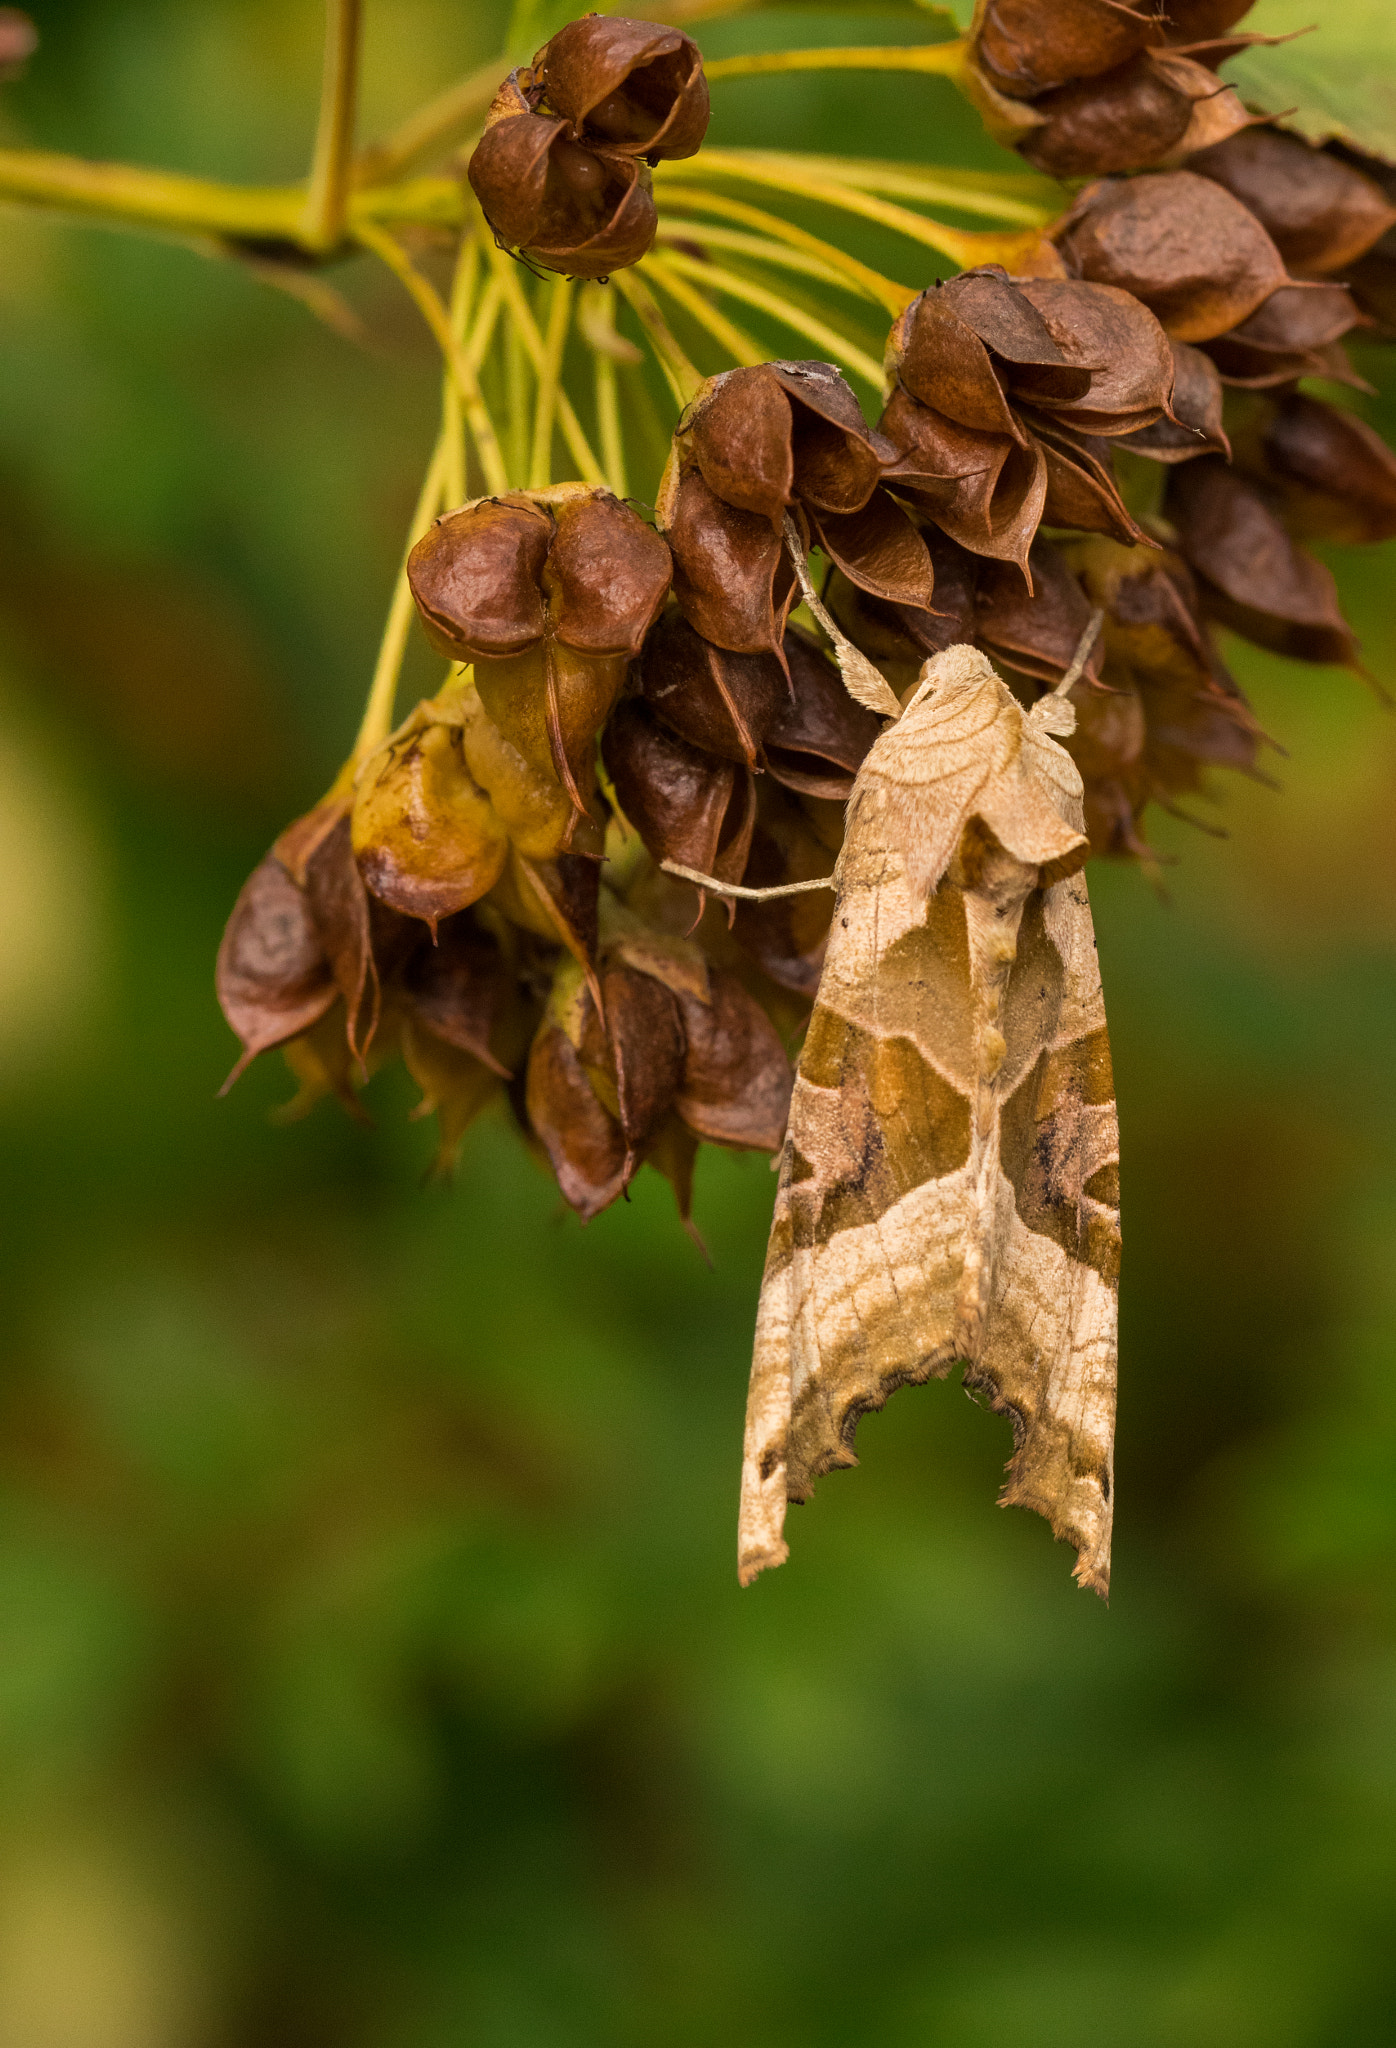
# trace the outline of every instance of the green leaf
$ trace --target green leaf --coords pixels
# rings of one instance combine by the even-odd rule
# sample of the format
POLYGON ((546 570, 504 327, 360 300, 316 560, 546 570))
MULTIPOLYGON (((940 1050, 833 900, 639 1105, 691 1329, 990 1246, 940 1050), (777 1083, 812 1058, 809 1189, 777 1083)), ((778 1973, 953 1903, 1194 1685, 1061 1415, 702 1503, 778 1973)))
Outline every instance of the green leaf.
POLYGON ((1295 39, 1277 47, 1248 49, 1228 64, 1225 74, 1249 104, 1286 115, 1286 123, 1316 142, 1339 137, 1368 152, 1396 161, 1396 9, 1390 0, 1341 0, 1341 4, 1316 7, 1313 0, 1260 0, 1242 26, 1269 35, 1295 35, 1295 39))

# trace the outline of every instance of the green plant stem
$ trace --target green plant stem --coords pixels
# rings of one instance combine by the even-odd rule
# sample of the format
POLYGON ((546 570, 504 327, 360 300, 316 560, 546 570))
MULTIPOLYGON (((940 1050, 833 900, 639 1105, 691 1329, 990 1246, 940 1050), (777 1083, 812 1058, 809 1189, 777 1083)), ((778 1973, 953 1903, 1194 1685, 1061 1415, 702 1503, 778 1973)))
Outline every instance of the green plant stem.
MULTIPOLYGON (((491 238, 486 244, 486 251, 502 290, 505 304, 536 375, 542 378, 545 355, 545 344, 519 278, 517 267, 509 257, 495 247, 491 238)), ((605 483, 604 473, 566 393, 559 389, 557 393, 557 421, 581 480, 594 483, 605 483)), ((490 234, 485 227, 482 235, 490 234)))
POLYGON ((631 306, 639 320, 676 402, 681 409, 687 405, 704 380, 673 335, 653 295, 634 269, 624 269, 613 274, 612 283, 631 306))
MULTIPOLYGON (((452 364, 448 364, 443 380, 443 428, 448 454, 444 491, 448 505, 460 505, 467 496, 465 424, 460 385, 452 364)), ((476 238, 472 235, 463 238, 453 278, 449 314, 450 329, 455 354, 463 354, 479 275, 480 251, 476 238)))
MULTIPOLYGON (((645 260, 645 275, 679 305, 740 365, 753 366, 765 360, 766 352, 756 340, 733 322, 687 281, 682 268, 676 264, 672 255, 662 255, 653 251, 645 260)), ((690 268, 706 281, 712 281, 710 266, 699 261, 690 268)))
POLYGON ((928 73, 958 80, 968 68, 969 38, 959 38, 935 44, 882 47, 845 46, 751 53, 705 63, 705 73, 710 82, 745 76, 816 70, 867 70, 928 73))
MULTIPOLYGON (((900 285, 837 246, 761 207, 752 207, 743 199, 733 199, 684 184, 669 184, 663 191, 662 224, 673 208, 705 213, 755 229, 774 242, 783 242, 792 250, 801 250, 813 262, 819 262, 850 291, 857 291, 890 313, 901 313, 916 295, 909 285, 900 285)), ((709 230, 683 221, 681 229, 702 242, 709 230)))
POLYGON ((543 488, 552 482, 552 443, 563 357, 572 308, 573 288, 571 281, 559 275, 552 283, 547 328, 537 386, 529 477, 530 488, 543 488))
POLYGON ((911 199, 1028 227, 1043 226, 1060 211, 1063 196, 1053 182, 1034 173, 995 173, 789 152, 709 148, 692 159, 668 160, 656 167, 656 188, 692 179, 732 178, 812 197, 811 185, 835 185, 844 190, 911 199))
MULTIPOLYGON (((684 277, 708 284, 715 291, 739 299, 778 320, 812 342, 880 392, 884 378, 881 364, 836 330, 760 284, 721 267, 673 249, 659 258, 649 257, 646 265, 675 297, 681 297, 680 284, 684 277)), ((766 352, 744 335, 740 336, 756 354, 737 360, 763 361, 766 352)), ((689 304, 689 310, 699 317, 697 305, 689 304)), ((705 304, 696 292, 690 298, 705 304)), ((716 336, 717 329, 705 321, 716 336)))
MULTIPOLYGON (((178 236, 289 245, 322 256, 306 239, 307 189, 304 185, 262 186, 227 184, 139 166, 102 163, 45 151, 0 150, 0 198, 112 226, 178 236)), ((466 220, 465 196, 457 179, 421 178, 350 196, 347 227, 351 234, 360 222, 399 222, 460 228, 466 220)))
POLYGON ((378 227, 360 221, 355 228, 356 237, 395 273, 422 313, 460 387, 461 400, 487 486, 492 493, 509 489, 507 473, 493 422, 485 404, 478 377, 452 334, 448 312, 428 280, 421 275, 393 237, 378 227))
POLYGON ((302 237, 309 248, 328 251, 344 239, 357 101, 358 68, 361 37, 361 0, 326 0, 326 28, 321 102, 313 160, 306 193, 302 237))
POLYGON ((361 723, 350 760, 358 765, 380 746, 392 730, 394 708, 414 607, 406 570, 407 559, 441 507, 450 461, 448 428, 443 424, 412 518, 361 723))

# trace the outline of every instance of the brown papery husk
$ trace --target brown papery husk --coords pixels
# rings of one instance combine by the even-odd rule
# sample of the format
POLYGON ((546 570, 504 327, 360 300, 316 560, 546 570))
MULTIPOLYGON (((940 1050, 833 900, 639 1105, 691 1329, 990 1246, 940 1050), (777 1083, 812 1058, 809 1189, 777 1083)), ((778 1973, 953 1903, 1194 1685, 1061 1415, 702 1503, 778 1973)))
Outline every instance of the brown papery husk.
MULTIPOLYGON (((1170 152, 1186 134, 1199 93, 1192 91, 1149 51, 1142 51, 1110 72, 1055 89, 1033 102, 1044 121, 1018 144, 1020 152, 1035 167, 1058 178, 1106 174, 1144 167, 1170 152)), ((1215 81, 1199 66, 1191 65, 1207 89, 1216 90, 1215 81)))
POLYGON ((853 582, 873 596, 889 602, 928 608, 934 592, 934 573, 926 542, 916 525, 885 489, 878 489, 861 510, 843 515, 809 509, 812 535, 829 559, 853 582))
POLYGON ((533 1043, 528 1060, 525 1101, 529 1125, 546 1152, 562 1195, 585 1223, 620 1196, 626 1184, 627 1146, 618 1122, 600 1103, 576 1049, 562 1028, 546 1017, 533 1043))
POLYGON ((1163 463, 1177 463, 1210 452, 1229 455, 1230 446, 1223 422, 1223 389, 1221 375, 1210 356, 1186 343, 1171 342, 1174 365, 1174 382, 1171 402, 1172 418, 1164 418, 1119 440, 1126 450, 1163 463))
POLYGON ((1203 605, 1208 614, 1259 645, 1294 659, 1337 665, 1355 665, 1358 644, 1341 613, 1331 573, 1292 542, 1281 523, 1254 488, 1214 457, 1179 467, 1170 473, 1166 513, 1178 531, 1180 549, 1198 578, 1203 605))
POLYGON ((1069 268, 1085 280, 1120 287, 1143 301, 1176 340, 1206 342, 1245 319, 1288 279, 1279 252, 1253 214, 1220 185, 1189 171, 1150 172, 1126 181, 1103 181, 1086 189, 1057 232, 1057 244, 1069 268))
POLYGON ((591 1070, 602 1069, 610 1092, 606 1105, 618 1119, 626 1145, 625 1178, 632 1178, 646 1149, 673 1108, 682 1077, 686 1043, 677 997, 661 981, 624 965, 613 965, 602 972, 605 1026, 591 1005, 580 1048, 584 1064, 591 1070))
POLYGON ((673 592, 688 622, 706 639, 737 654, 778 650, 795 591, 795 581, 782 538, 764 518, 725 503, 713 493, 696 467, 683 470, 665 508, 664 531, 673 554, 673 592))
POLYGON ((1325 374, 1325 352, 1352 329, 1363 324, 1361 313, 1347 288, 1336 284, 1290 285, 1277 291, 1248 320, 1206 345, 1225 383, 1251 389, 1268 388, 1308 375, 1325 374))
POLYGON ((786 787, 811 796, 844 800, 851 794, 854 776, 881 729, 882 720, 849 696, 836 667, 805 634, 790 628, 784 640, 794 699, 783 703, 766 734, 765 762, 771 776, 786 787))
POLYGON ((1075 79, 1095 77, 1120 65, 1142 48, 1163 40, 1163 29, 1156 19, 1116 0, 1056 0, 1047 8, 1038 0, 988 0, 976 23, 975 56, 998 90, 1011 97, 1029 99, 1075 79))
POLYGON ((517 493, 503 499, 483 501, 439 518, 410 552, 407 574, 418 613, 431 645, 449 659, 463 662, 517 655, 541 638, 545 618, 539 580, 554 531, 552 516, 517 493))
MULTIPOLYGON (((817 990, 835 898, 832 890, 816 891, 759 903, 739 902, 732 932, 745 953, 771 980, 811 1002, 817 990)), ((769 781, 760 787, 757 822, 745 876, 747 886, 765 887, 832 874, 834 860, 801 804, 769 781)))
POLYGON ((1154 544, 1128 511, 1118 489, 1112 467, 1110 441, 1054 429, 1048 422, 1033 422, 1047 463, 1047 491, 1042 516, 1047 525, 1104 532, 1126 542, 1154 544))
POLYGON ((783 1139, 794 1078, 782 1042, 764 1010, 731 973, 715 968, 711 976, 711 1001, 707 1006, 690 997, 679 996, 687 1048, 676 1106, 679 1117, 697 1137, 726 1146, 774 1152, 783 1139))
POLYGON ((773 654, 739 655, 706 642, 677 611, 670 611, 648 637, 640 667, 643 696, 670 730, 697 748, 754 769, 761 765, 764 736, 790 698, 790 681, 780 660, 773 654))
POLYGON ((505 1080, 511 1072, 497 1055, 493 1040, 510 991, 510 973, 497 940, 467 913, 443 919, 434 944, 418 947, 404 970, 404 987, 417 1016, 436 1037, 468 1054, 505 1080))
MULTIPOLYGON (((1058 682, 1072 662, 1090 619, 1092 607, 1058 546, 1039 537, 1032 549, 1033 596, 1026 595, 1020 576, 1008 564, 984 563, 978 580, 975 639, 992 658, 1005 660, 1021 672, 1049 685, 1058 682)), ((1101 653, 1097 645, 1089 653, 1083 672, 1090 683, 1099 679, 1101 653)))
POLYGON ((274 854, 268 854, 244 884, 227 922, 217 956, 216 989, 223 1014, 245 1050, 224 1086, 225 1093, 256 1056, 310 1029, 336 1000, 337 987, 305 894, 274 854))
POLYGON ((648 22, 590 14, 561 28, 535 56, 533 70, 544 86, 548 104, 567 120, 575 134, 611 149, 627 151, 653 160, 693 156, 701 145, 709 120, 709 96, 698 47, 678 29, 648 22), (593 119, 604 103, 606 120, 593 119))
POLYGON ((461 725, 445 723, 436 705, 424 702, 380 751, 365 762, 356 790, 351 826, 354 854, 366 885, 379 901, 432 927, 480 899, 498 880, 509 851, 506 832, 486 793, 472 778, 463 753, 461 725))
POLYGON ((1288 132, 1257 125, 1193 157, 1189 168, 1227 188, 1262 222, 1290 271, 1298 275, 1324 275, 1343 269, 1363 256, 1396 222, 1396 210, 1375 180, 1354 166, 1288 132))
POLYGON ((746 863, 755 817, 754 780, 745 768, 701 751, 665 727, 643 700, 625 699, 609 721, 602 742, 603 757, 621 808, 656 862, 672 861, 729 882, 739 882, 746 863))
POLYGON ((1240 402, 1235 451, 1236 465, 1261 483, 1268 498, 1280 506, 1287 531, 1296 539, 1315 539, 1348 544, 1372 544, 1396 538, 1396 456, 1374 429, 1351 412, 1295 391, 1278 397, 1240 402))
POLYGON ((673 567, 665 541, 629 507, 604 490, 577 490, 550 500, 556 529, 540 576, 552 630, 560 643, 582 654, 637 656, 667 597, 673 567))
POLYGON ((1049 412, 1062 425, 1101 436, 1131 432, 1168 414, 1176 367, 1167 336, 1153 314, 1126 290, 1075 280, 1024 280, 1021 292, 1035 307, 1063 353, 1072 361, 1092 366, 1089 389, 1083 396, 1057 401, 1046 395, 1033 401, 1035 412, 1049 412))

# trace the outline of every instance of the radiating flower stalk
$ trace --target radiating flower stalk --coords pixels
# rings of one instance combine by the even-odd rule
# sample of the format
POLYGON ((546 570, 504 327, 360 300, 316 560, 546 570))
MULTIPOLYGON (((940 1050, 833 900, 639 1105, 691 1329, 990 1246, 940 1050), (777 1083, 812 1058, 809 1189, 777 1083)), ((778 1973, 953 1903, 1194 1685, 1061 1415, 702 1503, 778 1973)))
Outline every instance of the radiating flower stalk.
POLYGON ((818 981, 830 911, 827 893, 718 906, 663 864, 760 889, 830 874, 843 837, 842 805, 882 720, 848 693, 801 591, 807 563, 829 617, 905 701, 927 657, 960 640, 979 644, 1026 702, 1060 684, 1095 609, 1105 626, 1072 694, 1093 849, 1152 862, 1144 813, 1194 796, 1210 766, 1257 774, 1263 736, 1220 651, 1219 626, 1296 660, 1359 667, 1359 649, 1310 541, 1370 542, 1396 536, 1396 459, 1336 391, 1359 387, 1343 338, 1396 326, 1386 274, 1396 172, 1309 143, 1236 100, 1215 69, 1246 42, 1236 1, 982 0, 966 39, 907 51, 776 52, 711 67, 711 79, 829 65, 942 71, 1034 168, 1019 175, 705 147, 709 88, 695 44, 677 29, 594 16, 572 23, 499 85, 463 177, 432 199, 435 237, 454 243, 450 285, 411 215, 362 182, 348 201, 344 231, 395 272, 442 348, 443 414, 359 736, 329 794, 283 834, 238 898, 219 959, 219 993, 248 1059, 279 1045, 300 1083, 290 1115, 333 1092, 352 1110, 372 1069, 400 1055, 438 1121, 443 1169, 480 1108, 498 1098, 583 1220, 621 1196, 644 1163, 669 1178, 686 1224, 699 1143, 773 1151, 782 1137, 795 1043, 818 981), (395 724, 398 679, 413 619, 448 665, 439 691, 395 724), (856 250, 863 222, 893 231, 941 280, 921 290, 874 270, 856 250))

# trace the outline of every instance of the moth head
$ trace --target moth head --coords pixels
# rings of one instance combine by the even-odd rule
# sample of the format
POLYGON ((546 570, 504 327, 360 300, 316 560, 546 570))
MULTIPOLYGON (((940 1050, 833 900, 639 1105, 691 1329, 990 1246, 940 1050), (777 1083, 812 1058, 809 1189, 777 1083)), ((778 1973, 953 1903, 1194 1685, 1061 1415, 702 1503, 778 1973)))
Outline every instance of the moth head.
POLYGON ((933 694, 946 695, 958 689, 978 687, 997 675, 991 662, 982 651, 966 643, 956 643, 927 661, 922 668, 917 688, 902 712, 903 718, 933 694))

